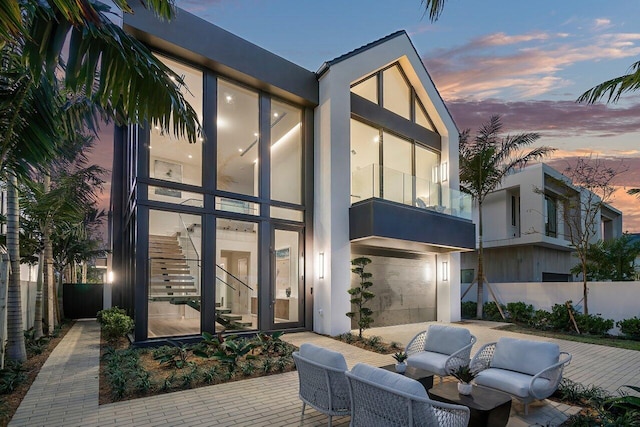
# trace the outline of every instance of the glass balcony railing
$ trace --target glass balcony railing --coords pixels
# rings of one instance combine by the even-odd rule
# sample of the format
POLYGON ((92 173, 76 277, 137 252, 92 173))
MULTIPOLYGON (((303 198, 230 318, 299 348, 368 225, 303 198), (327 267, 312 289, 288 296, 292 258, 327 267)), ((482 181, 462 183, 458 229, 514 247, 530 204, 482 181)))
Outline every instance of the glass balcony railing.
POLYGON ((471 219, 471 211, 472 201, 470 196, 432 181, 420 178, 392 169, 372 164, 352 172, 351 181, 351 203, 373 198, 378 198, 451 215, 462 218, 471 219))

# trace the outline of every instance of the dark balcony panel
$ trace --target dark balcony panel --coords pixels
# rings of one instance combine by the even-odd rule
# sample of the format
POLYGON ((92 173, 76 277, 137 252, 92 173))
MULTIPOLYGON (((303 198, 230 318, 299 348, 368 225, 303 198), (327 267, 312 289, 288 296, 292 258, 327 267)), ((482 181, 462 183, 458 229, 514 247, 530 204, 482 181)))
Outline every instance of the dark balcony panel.
POLYGON ((366 244, 366 240, 370 240, 372 245, 378 245, 386 239, 393 239, 397 247, 397 242, 406 242, 407 250, 421 246, 427 251, 445 252, 450 251, 466 251, 475 249, 475 226, 471 221, 442 213, 373 198, 353 204, 350 209, 350 240, 366 244))

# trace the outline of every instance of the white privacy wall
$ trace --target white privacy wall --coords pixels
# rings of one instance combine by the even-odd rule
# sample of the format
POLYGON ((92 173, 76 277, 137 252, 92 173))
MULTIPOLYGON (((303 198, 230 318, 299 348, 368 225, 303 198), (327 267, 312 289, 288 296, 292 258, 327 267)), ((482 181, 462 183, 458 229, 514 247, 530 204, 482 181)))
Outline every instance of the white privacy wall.
MULTIPOLYGON (((491 286, 501 304, 521 301, 532 305, 537 309, 550 310, 554 304, 562 304, 569 300, 573 301, 574 306, 578 309, 582 310, 583 282, 524 282, 520 283, 492 283, 491 286)), ((640 317, 640 282, 588 282, 588 306, 590 314, 597 314, 605 318, 609 318, 615 321, 636 316, 640 317)), ((476 292, 471 291, 465 296, 464 301, 476 301, 476 292)), ((492 300, 485 285, 484 292, 485 302, 492 300)), ((462 292, 468 288, 469 284, 462 284, 462 292)))

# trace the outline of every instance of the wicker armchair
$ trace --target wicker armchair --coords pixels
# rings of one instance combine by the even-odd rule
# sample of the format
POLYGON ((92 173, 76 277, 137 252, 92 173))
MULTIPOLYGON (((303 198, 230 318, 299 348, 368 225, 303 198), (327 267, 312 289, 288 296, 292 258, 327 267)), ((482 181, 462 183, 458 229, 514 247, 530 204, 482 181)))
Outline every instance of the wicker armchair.
POLYGON ((440 378, 440 382, 442 382, 443 377, 449 375, 452 370, 461 365, 468 365, 472 347, 476 341, 476 337, 471 334, 468 329, 442 325, 430 325, 428 329, 416 335, 406 346, 406 352, 408 356, 407 365, 424 369, 436 373, 440 378))
POLYGON ((308 343, 300 345, 300 350, 293 353, 293 356, 299 376, 299 396, 303 403, 300 422, 302 423, 306 405, 309 405, 318 411, 328 415, 328 426, 332 426, 332 417, 350 415, 350 400, 347 381, 345 377, 345 372, 348 368, 345 360, 342 354, 308 343))
POLYGON ((426 426, 466 427, 471 413, 467 407, 434 401, 429 398, 423 386, 418 382, 409 378, 378 368, 362 364, 357 364, 352 371, 345 374, 348 380, 351 397, 351 427, 365 427, 426 426))
POLYGON ((572 356, 565 352, 560 352, 557 344, 547 342, 523 340, 505 337, 496 342, 490 343, 482 346, 470 363, 470 368, 477 373, 475 380, 476 384, 506 392, 524 403, 525 407, 525 415, 528 414, 528 404, 535 399, 544 399, 552 395, 561 382, 564 367, 570 363, 572 356))

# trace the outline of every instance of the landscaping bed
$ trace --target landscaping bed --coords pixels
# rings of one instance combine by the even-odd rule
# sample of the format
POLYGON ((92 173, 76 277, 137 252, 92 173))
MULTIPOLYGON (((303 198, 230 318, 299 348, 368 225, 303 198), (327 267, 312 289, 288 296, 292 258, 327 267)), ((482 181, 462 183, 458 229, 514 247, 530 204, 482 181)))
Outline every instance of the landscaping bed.
POLYGON ((375 336, 361 338, 349 332, 338 335, 329 337, 337 340, 363 349, 383 354, 392 354, 404 349, 398 342, 387 343, 383 341, 381 337, 375 336))
POLYGON ((171 345, 154 348, 138 348, 128 347, 121 341, 108 343, 103 341, 101 352, 100 377, 100 404, 195 388, 227 382, 292 371, 295 367, 292 354, 296 347, 280 339, 281 333, 267 334, 260 333, 250 338, 243 337, 203 334, 203 342, 196 344, 183 344, 176 340, 171 340, 171 345))
POLYGON ((69 323, 64 323, 58 328, 56 328, 52 337, 46 337, 36 340, 32 339, 32 332, 25 333, 26 339, 27 360, 20 365, 6 361, 4 370, 0 371, 0 426, 6 426, 13 416, 49 356, 73 325, 73 321, 69 323))

